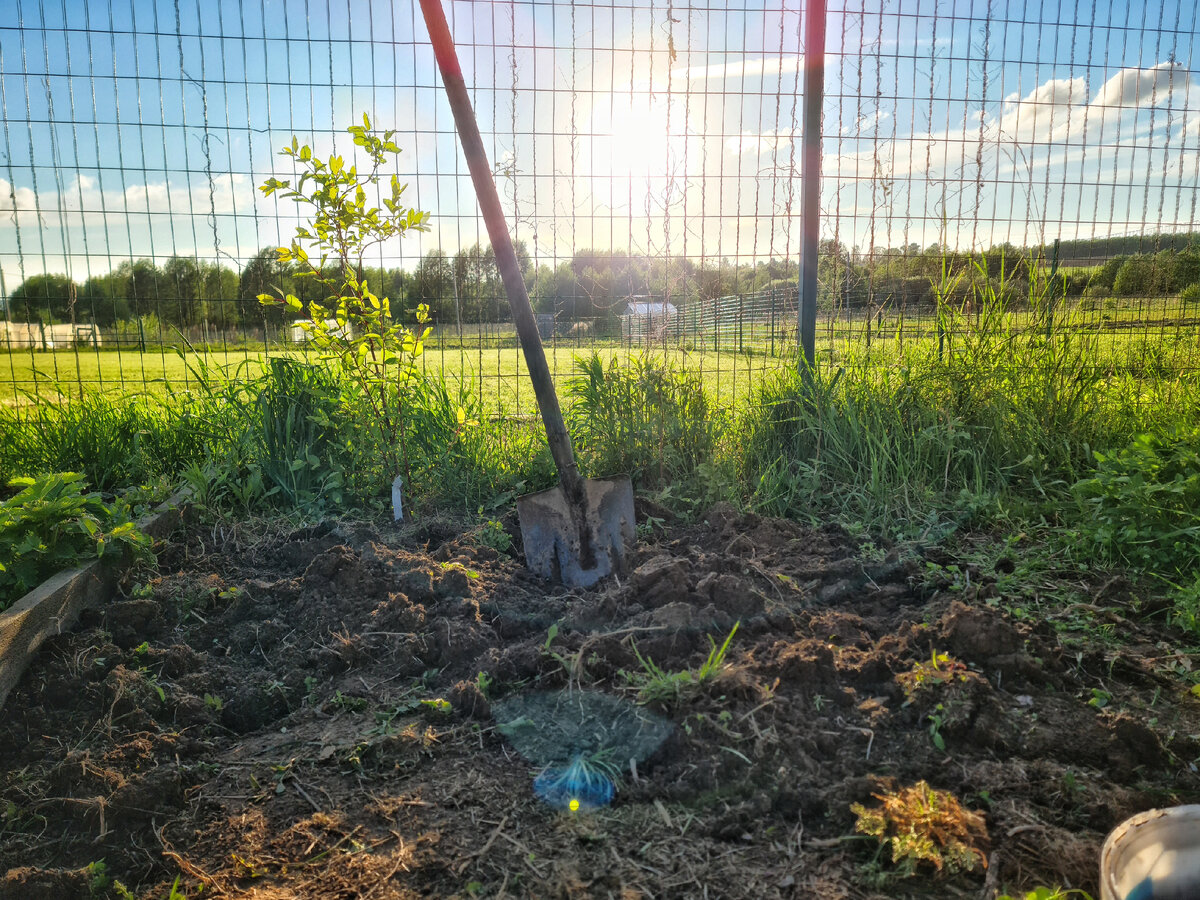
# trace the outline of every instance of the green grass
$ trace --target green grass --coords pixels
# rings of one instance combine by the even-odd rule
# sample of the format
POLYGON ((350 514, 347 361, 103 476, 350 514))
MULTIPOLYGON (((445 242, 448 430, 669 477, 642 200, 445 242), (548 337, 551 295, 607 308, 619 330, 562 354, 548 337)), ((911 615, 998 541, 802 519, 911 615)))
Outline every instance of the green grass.
MULTIPOLYGON (((160 351, 81 350, 77 356, 72 350, 0 353, 0 405, 19 407, 42 401, 53 402, 98 391, 112 394, 147 393, 154 394, 199 389, 193 370, 197 366, 237 379, 252 379, 262 373, 265 355, 260 351, 212 351, 180 355, 170 348, 160 351)), ((422 356, 421 367, 429 375, 441 375, 471 389, 483 415, 536 414, 537 410, 522 352, 515 348, 440 348, 435 345, 422 356)), ((764 372, 785 364, 784 357, 771 357, 763 353, 672 351, 664 355, 673 367, 685 367, 700 373, 707 393, 722 405, 730 406, 745 402, 764 372)), ((566 380, 575 372, 576 360, 597 352, 605 360, 627 361, 641 356, 641 350, 603 344, 597 347, 547 347, 547 360, 563 397, 566 380)), ((305 359, 306 353, 285 351, 277 354, 305 359)))
MULTIPOLYGON (((185 389, 195 386, 185 359, 169 347, 143 352, 136 350, 101 350, 81 348, 50 351, 13 351, 0 353, 0 404, 19 407, 41 399, 55 403, 62 395, 73 396, 99 391, 117 394, 144 393, 164 393, 171 389, 185 389)), ((210 366, 225 371, 232 377, 255 374, 261 367, 261 353, 232 350, 190 354, 210 366)))

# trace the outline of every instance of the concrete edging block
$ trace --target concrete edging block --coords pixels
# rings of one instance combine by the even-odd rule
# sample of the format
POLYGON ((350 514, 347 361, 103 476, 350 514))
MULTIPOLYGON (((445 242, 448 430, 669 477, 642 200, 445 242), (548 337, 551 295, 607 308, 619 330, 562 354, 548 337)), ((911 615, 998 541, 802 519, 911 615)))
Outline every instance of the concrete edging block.
MULTIPOLYGON (((84 609, 97 606, 108 598, 121 575, 128 569, 127 559, 116 563, 107 559, 96 559, 77 568, 56 574, 22 597, 0 615, 0 709, 45 640, 70 629, 84 609)), ((184 489, 178 492, 138 522, 138 527, 157 541, 166 538, 183 520, 191 493, 184 489)))

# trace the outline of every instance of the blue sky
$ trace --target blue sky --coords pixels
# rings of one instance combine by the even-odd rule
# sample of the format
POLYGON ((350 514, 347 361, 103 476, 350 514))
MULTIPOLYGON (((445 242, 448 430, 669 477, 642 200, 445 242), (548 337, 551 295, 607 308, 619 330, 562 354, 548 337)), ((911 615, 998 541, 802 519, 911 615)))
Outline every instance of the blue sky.
MULTIPOLYGON (((0 25, 0 91, 4 128, 0 164, 0 265, 8 292, 31 273, 66 270, 79 281, 137 256, 196 255, 234 265, 289 235, 295 223, 289 203, 263 199, 254 186, 291 170, 275 153, 295 133, 322 153, 350 150, 343 129, 368 111, 377 124, 397 129, 409 201, 432 214, 433 231, 379 250, 377 263, 408 266, 434 246, 451 252, 484 234, 418 9, 403 0, 5 0, 0 25)), ((1196 85, 1197 10, 1191 2, 1035 2, 907 0, 830 8, 824 115, 823 233, 864 249, 939 241, 962 247, 1195 228, 1200 149, 1200 85, 1196 85)), ((446 2, 455 38, 515 232, 550 265, 587 246, 716 260, 798 255, 801 17, 800 3, 714 3, 446 2)))

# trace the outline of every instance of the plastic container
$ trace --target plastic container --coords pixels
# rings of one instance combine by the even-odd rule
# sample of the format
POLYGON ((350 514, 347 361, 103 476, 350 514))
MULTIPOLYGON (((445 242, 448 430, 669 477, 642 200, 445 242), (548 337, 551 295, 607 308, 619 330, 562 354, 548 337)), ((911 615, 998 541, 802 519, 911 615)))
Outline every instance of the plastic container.
POLYGON ((1143 812, 1123 822, 1109 834, 1102 848, 1100 872, 1101 900, 1189 900, 1200 897, 1200 804, 1143 812))

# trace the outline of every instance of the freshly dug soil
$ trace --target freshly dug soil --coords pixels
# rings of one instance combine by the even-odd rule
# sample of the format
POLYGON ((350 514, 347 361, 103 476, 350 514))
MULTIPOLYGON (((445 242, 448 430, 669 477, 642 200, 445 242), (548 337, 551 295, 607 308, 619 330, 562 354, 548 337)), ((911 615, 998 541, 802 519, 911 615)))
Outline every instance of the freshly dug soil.
POLYGON ((1050 625, 1011 619, 991 573, 969 570, 965 585, 929 579, 924 563, 829 528, 814 530, 717 506, 696 526, 669 526, 640 542, 628 577, 581 592, 536 580, 514 559, 443 523, 401 529, 338 525, 254 540, 198 529, 160 555, 159 576, 46 646, 0 716, 0 898, 117 897, 114 880, 144 898, 166 898, 175 882, 187 897, 324 898, 495 897, 808 897, 983 896, 1047 883, 1096 890, 1098 851, 1106 831, 1141 809, 1200 800, 1200 705, 1175 672, 1190 666, 1165 629, 1119 617, 1120 645, 1098 627, 1093 644, 1065 651, 1050 625), (737 623, 723 669, 701 685, 675 678, 651 705, 675 726, 658 753, 622 774, 612 806, 586 815, 555 811, 534 797, 533 768, 496 729, 489 703, 527 691, 593 689, 636 701, 651 662, 664 673, 696 672, 737 623), (874 838, 857 834, 851 805, 922 780, 954 795, 987 824, 975 871, 951 873, 923 863, 903 879, 874 838))

